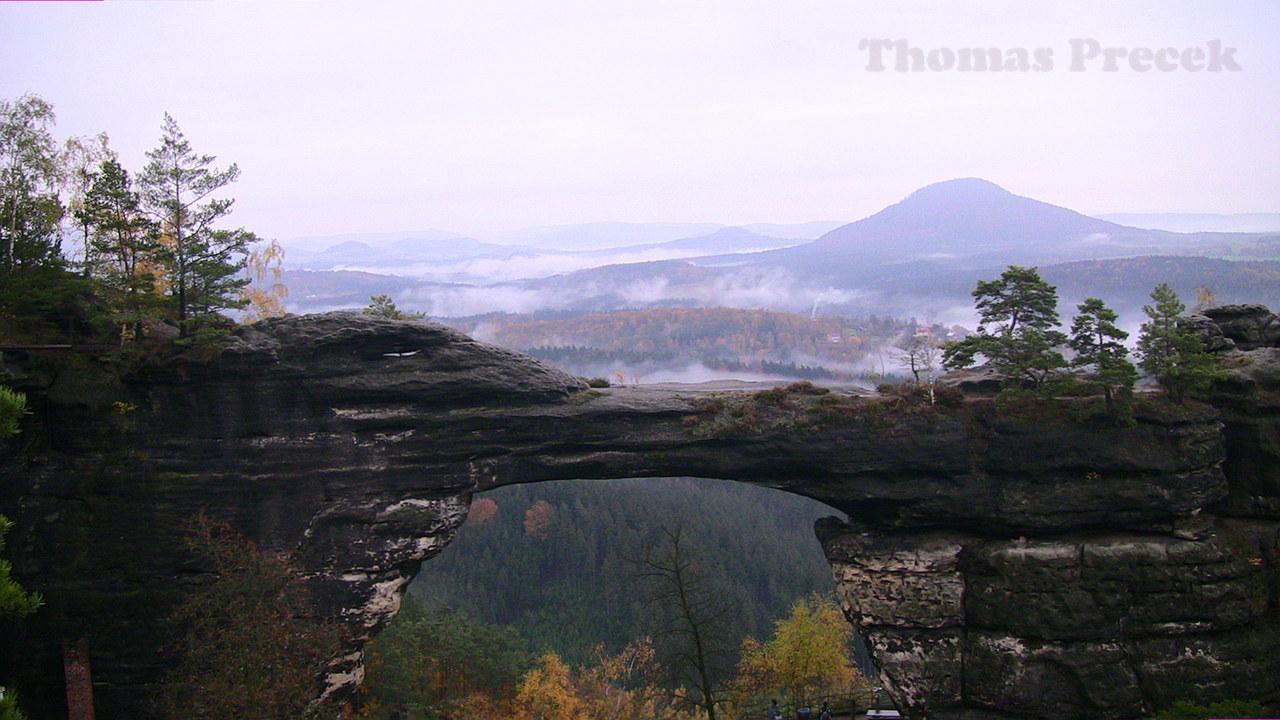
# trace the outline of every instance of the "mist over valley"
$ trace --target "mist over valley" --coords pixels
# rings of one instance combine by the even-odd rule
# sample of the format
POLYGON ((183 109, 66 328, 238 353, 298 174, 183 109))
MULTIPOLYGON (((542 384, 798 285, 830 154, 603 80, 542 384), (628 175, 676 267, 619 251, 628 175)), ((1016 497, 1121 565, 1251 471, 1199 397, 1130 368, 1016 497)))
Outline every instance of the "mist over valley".
POLYGON ((301 238, 283 243, 290 312, 363 308, 374 295, 389 294, 399 307, 457 327, 480 339, 535 353, 576 373, 652 380, 810 378, 850 380, 894 371, 885 354, 908 333, 928 327, 944 338, 961 336, 976 320, 970 295, 977 280, 994 277, 1009 264, 1035 266, 1058 290, 1064 323, 1084 297, 1099 296, 1121 314, 1121 324, 1136 330, 1151 287, 1166 281, 1186 299, 1206 288, 1218 302, 1280 303, 1280 216, 1128 215, 1114 217, 1165 226, 1270 228, 1255 232, 1176 231, 1128 226, 1014 194, 986 180, 966 178, 932 184, 864 219, 844 224, 831 221, 789 225, 754 225, 594 223, 469 236, 440 230, 301 238), (760 318, 747 311, 768 311, 771 321, 804 330, 760 344, 760 318), (708 315, 674 310, 734 308, 711 322, 708 315), (699 347, 681 339, 697 335, 705 340, 699 347), (650 330, 633 332, 638 317, 650 330))

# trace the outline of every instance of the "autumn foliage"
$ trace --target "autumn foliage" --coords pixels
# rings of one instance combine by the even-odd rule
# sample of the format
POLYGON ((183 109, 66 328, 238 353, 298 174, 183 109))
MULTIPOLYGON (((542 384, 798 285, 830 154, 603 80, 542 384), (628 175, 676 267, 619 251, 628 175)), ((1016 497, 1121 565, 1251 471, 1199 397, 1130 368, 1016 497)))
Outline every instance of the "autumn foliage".
POLYGON ((833 706, 864 703, 871 690, 870 684, 853 662, 852 648, 855 632, 832 599, 816 595, 795 603, 789 617, 777 623, 774 636, 764 643, 749 637, 744 643, 734 688, 738 705, 766 704, 765 698, 772 697, 794 706, 816 706, 824 700, 834 700, 833 706))
POLYGON ((472 501, 466 522, 472 525, 484 525, 492 521, 497 517, 499 510, 498 504, 493 499, 480 497, 482 498, 476 498, 472 501))
MULTIPOLYGON (((381 637, 371 646, 368 685, 356 717, 383 720, 390 718, 466 718, 470 720, 580 720, 584 718, 609 718, 613 720, 694 720, 706 717, 703 710, 689 700, 687 687, 669 683, 672 674, 647 636, 634 641, 615 654, 598 645, 582 666, 572 666, 554 652, 545 652, 512 683, 481 678, 486 670, 502 666, 505 679, 520 661, 502 655, 511 651, 510 640, 487 645, 481 638, 460 639, 484 628, 447 610, 426 614, 411 602, 409 623, 387 631, 394 639, 389 645, 381 637), (441 643, 447 635, 459 636, 441 643)), ((795 603, 790 616, 777 623, 773 637, 765 641, 747 639, 733 683, 732 702, 724 704, 725 718, 755 715, 774 698, 793 708, 829 701, 834 708, 865 707, 871 687, 854 664, 852 652, 853 630, 831 598, 817 595, 795 603)), ((495 640, 504 630, 489 628, 495 640)))
POLYGON ((526 534, 536 537, 546 537, 552 527, 555 511, 551 504, 543 500, 538 500, 526 510, 524 524, 526 534))
POLYGON ((301 586, 286 558, 267 554, 227 525, 200 514, 188 524, 185 543, 201 567, 208 570, 211 578, 174 611, 173 619, 186 629, 176 649, 181 660, 166 678, 160 695, 163 713, 174 720, 296 720, 333 714, 333 708, 315 700, 320 694, 329 661, 339 654, 342 638, 338 626, 295 615, 293 608, 301 586))

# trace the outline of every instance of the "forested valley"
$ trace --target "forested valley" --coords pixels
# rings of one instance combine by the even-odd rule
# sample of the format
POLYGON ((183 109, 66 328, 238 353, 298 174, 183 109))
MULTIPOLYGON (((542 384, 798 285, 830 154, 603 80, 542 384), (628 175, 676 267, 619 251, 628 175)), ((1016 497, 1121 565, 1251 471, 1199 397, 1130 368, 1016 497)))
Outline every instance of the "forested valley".
POLYGON ((715 374, 731 373, 744 378, 763 377, 876 383, 901 370, 893 356, 897 346, 923 332, 940 342, 965 336, 965 328, 875 314, 857 318, 821 315, 812 316, 761 309, 681 307, 584 314, 566 317, 547 314, 489 316, 445 321, 482 339, 528 353, 577 375, 606 378, 617 384, 670 381, 697 381, 715 374))
MULTIPOLYGON (((575 687, 585 703, 601 673, 618 672, 618 662, 650 664, 646 677, 613 678, 620 688, 641 689, 667 699, 690 693, 677 687, 669 664, 674 637, 664 632, 669 616, 652 601, 642 562, 678 534, 699 592, 712 601, 706 627, 714 633, 716 689, 743 711, 782 689, 757 676, 753 695, 748 677, 752 663, 784 660, 789 653, 765 646, 785 624, 826 623, 826 637, 844 638, 824 651, 844 654, 846 659, 829 661, 833 670, 873 672, 833 603, 831 571, 812 532, 815 519, 836 513, 821 503, 770 489, 723 481, 670 478, 609 481, 570 481, 509 486, 475 497, 470 516, 453 544, 426 565, 412 585, 401 614, 371 646, 367 689, 371 716, 382 717, 393 708, 414 716, 414 706, 452 707, 474 702, 478 690, 491 699, 519 693, 555 656, 567 687, 575 687), (433 674, 420 669, 434 652, 448 660, 433 674)), ((790 701, 816 703, 817 695, 835 695, 859 674, 850 672, 843 682, 837 672, 790 701)), ((690 703, 662 705, 673 714, 690 703)))

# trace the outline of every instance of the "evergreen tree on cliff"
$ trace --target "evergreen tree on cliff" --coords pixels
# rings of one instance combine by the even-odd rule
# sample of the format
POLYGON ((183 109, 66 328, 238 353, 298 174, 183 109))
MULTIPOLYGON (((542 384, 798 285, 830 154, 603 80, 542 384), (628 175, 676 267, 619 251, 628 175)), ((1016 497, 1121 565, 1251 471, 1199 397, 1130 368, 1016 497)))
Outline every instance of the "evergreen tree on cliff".
POLYGON ((1182 404, 1188 397, 1206 389, 1215 376, 1213 357, 1192 327, 1178 320, 1186 308, 1169 284, 1160 284, 1151 293, 1152 305, 1145 305, 1143 309, 1149 320, 1142 325, 1138 345, 1140 367, 1157 381, 1175 403, 1182 404))
POLYGON ((1076 354, 1071 364, 1077 368, 1094 368, 1093 383, 1101 389, 1104 395, 1107 414, 1117 424, 1130 420, 1133 390, 1137 379, 1137 370, 1127 358, 1129 351, 1124 342, 1130 335, 1116 326, 1117 314, 1096 298, 1088 298, 1078 306, 1078 314, 1072 323, 1070 345, 1076 354))
POLYGON ((238 178, 240 169, 234 164, 222 171, 212 167, 214 156, 196 154, 172 117, 166 113, 159 146, 147 153, 150 160, 139 177, 144 204, 160 223, 162 249, 160 256, 165 267, 174 316, 183 336, 189 335, 198 321, 220 310, 241 307, 240 291, 249 281, 239 273, 245 266, 248 243, 258 239, 245 229, 228 230, 215 228, 215 224, 230 213, 233 200, 211 196, 238 178))
POLYGON ((1059 325, 1057 290, 1040 277, 1037 269, 1010 266, 998 280, 979 282, 972 293, 980 319, 977 333, 945 347, 943 362, 947 368, 964 368, 975 364, 977 357, 982 356, 1008 379, 1038 389, 1056 377, 1067 364, 1058 348, 1068 343, 1066 334, 1054 329, 1059 325))
POLYGON ((101 292, 105 295, 111 310, 111 320, 120 324, 125 331, 122 336, 139 337, 145 321, 154 316, 161 299, 156 292, 156 273, 160 248, 157 224, 142 213, 139 194, 134 191, 129 173, 114 160, 101 162, 99 171, 92 174, 90 186, 76 215, 87 232, 89 267, 90 273, 101 281, 101 292))
MULTIPOLYGON (((0 557, 0 617, 13 616, 21 617, 31 614, 43 604, 39 595, 26 592, 11 576, 12 565, 6 560, 0 557)), ((16 435, 19 431, 19 421, 26 412, 26 398, 24 394, 0 385, 0 440, 16 435)), ((0 514, 0 551, 4 546, 4 536, 12 526, 12 522, 0 514)))
MULTIPOLYGON (((41 596, 35 593, 29 593, 11 578, 12 566, 8 560, 0 558, 0 617, 23 617, 36 611, 43 603, 41 596)), ((16 435, 19 431, 20 418, 27 412, 25 395, 0 385, 0 440, 16 435)), ((15 692, 0 687, 0 720, 26 720, 26 716, 18 706, 18 699, 15 692)), ((4 536, 12 526, 12 521, 0 514, 0 550, 4 549, 4 536)))

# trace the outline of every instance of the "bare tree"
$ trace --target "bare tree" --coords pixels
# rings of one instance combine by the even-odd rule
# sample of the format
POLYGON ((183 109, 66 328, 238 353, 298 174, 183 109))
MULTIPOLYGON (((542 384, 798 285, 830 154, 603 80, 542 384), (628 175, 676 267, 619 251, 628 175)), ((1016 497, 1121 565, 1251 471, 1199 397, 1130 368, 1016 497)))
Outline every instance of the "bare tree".
POLYGON ((689 544, 683 527, 660 526, 656 540, 640 557, 626 559, 635 567, 634 576, 644 587, 643 602, 656 622, 655 642, 674 686, 689 689, 683 699, 705 712, 708 720, 716 720, 718 707, 723 701, 721 694, 731 677, 728 662, 728 628, 731 608, 713 589, 689 544))
POLYGON ((935 402, 934 388, 938 370, 942 359, 942 347, 937 337, 930 330, 923 330, 905 339, 894 352, 894 358, 899 366, 911 372, 915 383, 928 387, 931 404, 935 402))

